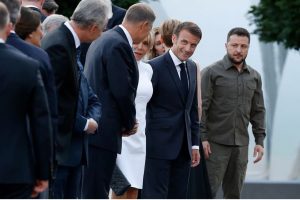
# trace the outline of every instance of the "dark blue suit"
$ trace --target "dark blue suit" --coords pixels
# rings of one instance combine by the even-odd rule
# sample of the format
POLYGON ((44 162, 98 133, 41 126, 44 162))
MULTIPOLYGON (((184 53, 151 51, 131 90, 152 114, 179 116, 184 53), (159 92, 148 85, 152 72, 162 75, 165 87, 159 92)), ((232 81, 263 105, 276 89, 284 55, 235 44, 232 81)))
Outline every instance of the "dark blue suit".
POLYGON ((0 198, 29 198, 36 180, 49 180, 50 141, 51 133, 50 115, 45 91, 43 85, 41 76, 39 71, 40 63, 26 56, 22 53, 9 45, 0 43, 0 78, 1 82, 0 87, 0 152, 1 159, 0 170, 0 198), (29 130, 27 125, 30 124, 30 132, 29 130))
POLYGON ((124 9, 115 5, 112 5, 112 11, 113 15, 112 18, 110 18, 107 24, 106 29, 107 30, 114 28, 116 25, 120 25, 121 24, 126 13, 126 9, 124 9))
POLYGON ((19 50, 26 55, 40 62, 41 63, 40 68, 40 70, 44 84, 45 89, 47 94, 49 107, 51 114, 52 123, 53 131, 53 135, 55 135, 57 131, 57 100, 55 84, 54 76, 53 72, 48 54, 42 49, 28 43, 21 39, 18 35, 14 33, 10 33, 6 41, 7 44, 11 45, 19 50))
POLYGON ((135 126, 135 116, 136 112, 134 103, 136 94, 136 90, 138 82, 138 73, 137 64, 134 57, 133 52, 123 30, 119 27, 114 28, 105 32, 96 40, 92 43, 89 49, 85 66, 85 74, 91 86, 99 98, 102 108, 102 115, 99 124, 98 134, 92 135, 89 139, 89 143, 90 147, 89 151, 90 159, 94 159, 85 171, 84 198, 108 198, 109 186, 116 160, 117 153, 121 153, 122 135, 122 130, 129 131, 135 126))
POLYGON ((101 112, 101 105, 98 100, 98 97, 94 93, 83 74, 80 72, 80 89, 74 131, 71 139, 71 143, 69 151, 69 155, 65 161, 64 165, 59 165, 57 169, 56 178, 54 185, 54 193, 53 197, 62 199, 63 198, 72 199, 81 198, 82 165, 88 165, 88 135, 84 131, 85 126, 87 122, 87 119, 92 118, 98 122, 100 118, 101 112))
MULTIPOLYGON (((120 7, 113 5, 112 6, 112 10, 113 16, 109 19, 107 24, 106 27, 105 31, 106 31, 113 28, 117 25, 119 25, 121 24, 126 13, 126 10, 120 7)), ((82 51, 81 54, 81 58, 80 58, 83 65, 85 64, 86 56, 88 49, 90 45, 90 43, 83 43, 81 46, 82 51)))
POLYGON ((187 70, 189 79, 189 89, 187 97, 183 94, 181 82, 177 71, 169 52, 148 62, 153 67, 152 85, 153 83, 153 95, 147 105, 146 122, 146 161, 144 179, 142 194, 142 198, 186 198, 188 179, 191 162, 191 150, 194 145, 199 146, 199 124, 197 104, 196 83, 196 64, 191 61, 187 60, 187 70))
POLYGON ((48 54, 50 58, 51 64, 53 68, 58 101, 58 131, 55 138, 56 150, 56 160, 59 165, 64 165, 69 156, 69 152, 72 138, 75 121, 78 97, 79 93, 79 87, 76 57, 76 51, 75 42, 72 34, 70 30, 63 24, 55 30, 45 36, 42 40, 42 47, 48 54))
POLYGON ((29 7, 30 9, 39 13, 40 15, 41 22, 43 22, 46 18, 47 16, 44 15, 41 11, 41 10, 35 7, 29 7))

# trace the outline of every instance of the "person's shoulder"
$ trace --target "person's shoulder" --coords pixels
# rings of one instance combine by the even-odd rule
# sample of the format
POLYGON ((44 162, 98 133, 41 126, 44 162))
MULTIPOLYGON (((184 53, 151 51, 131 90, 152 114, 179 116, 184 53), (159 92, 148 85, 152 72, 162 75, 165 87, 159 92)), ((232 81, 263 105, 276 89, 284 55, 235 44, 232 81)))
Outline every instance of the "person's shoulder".
POLYGON ((13 46, 9 45, 6 45, 6 49, 7 53, 5 56, 6 56, 6 60, 11 60, 9 61, 16 63, 11 67, 19 67, 28 70, 33 69, 37 69, 39 66, 39 62, 34 59, 33 59, 25 54, 21 51, 17 49, 13 46))
POLYGON ((68 40, 67 38, 73 39, 71 38, 73 37, 71 31, 63 24, 62 23, 59 27, 52 31, 48 33, 43 37, 41 41, 43 49, 44 48, 48 46, 58 45, 62 45, 66 44, 68 40))
POLYGON ((152 74, 153 72, 153 70, 150 64, 146 62, 141 61, 139 64, 139 67, 144 71, 147 73, 152 74))
POLYGON ((120 15, 124 15, 124 17, 126 13, 126 9, 120 7, 113 4, 112 7, 112 12, 114 13, 118 13, 120 15))
MULTIPOLYGON (((112 46, 117 45, 124 44, 128 43, 124 32, 124 36, 123 37, 122 33, 123 35, 122 30, 120 27, 115 27, 115 28, 105 31, 102 35, 95 40, 94 43, 100 43, 100 44, 112 46)), ((129 47, 129 44, 128 45, 129 47)))
POLYGON ((246 65, 250 73, 251 75, 252 73, 255 77, 259 77, 260 79, 261 76, 259 72, 255 69, 247 64, 246 65))

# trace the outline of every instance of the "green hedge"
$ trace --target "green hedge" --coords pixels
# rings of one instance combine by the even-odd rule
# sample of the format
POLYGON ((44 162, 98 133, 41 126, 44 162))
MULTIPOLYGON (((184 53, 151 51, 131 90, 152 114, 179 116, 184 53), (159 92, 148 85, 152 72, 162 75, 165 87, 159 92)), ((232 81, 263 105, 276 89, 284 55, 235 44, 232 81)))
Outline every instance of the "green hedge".
MULTIPOLYGON (((56 0, 56 1, 59 6, 58 14, 61 14, 65 16, 70 17, 75 9, 77 5, 80 1, 81 0, 56 0)), ((112 4, 113 3, 116 5, 126 9, 132 5, 133 4, 139 2, 139 0, 112 0, 112 4)))

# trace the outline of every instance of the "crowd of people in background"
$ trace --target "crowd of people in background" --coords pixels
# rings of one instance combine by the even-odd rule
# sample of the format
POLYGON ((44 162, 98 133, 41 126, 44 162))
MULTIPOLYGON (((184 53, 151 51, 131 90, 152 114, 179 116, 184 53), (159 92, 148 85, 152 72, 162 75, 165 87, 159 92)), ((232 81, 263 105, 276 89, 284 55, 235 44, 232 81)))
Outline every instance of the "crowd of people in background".
POLYGON ((2 159, 0 167, 0 198, 53 198, 57 199, 70 198, 114 199, 161 198, 216 198, 219 187, 222 185, 224 198, 240 198, 247 168, 249 139, 248 126, 251 122, 256 145, 253 154, 256 163, 262 159, 264 151, 263 143, 265 136, 265 109, 260 74, 245 62, 250 45, 250 33, 242 27, 235 27, 229 30, 225 43, 225 54, 224 58, 201 70, 198 61, 191 59, 202 38, 202 31, 196 23, 174 19, 165 20, 159 27, 152 27, 157 15, 147 3, 135 3, 126 10, 112 4, 110 0, 81 0, 70 18, 56 13, 60 6, 53 0, 0 0, 0 155, 2 159))

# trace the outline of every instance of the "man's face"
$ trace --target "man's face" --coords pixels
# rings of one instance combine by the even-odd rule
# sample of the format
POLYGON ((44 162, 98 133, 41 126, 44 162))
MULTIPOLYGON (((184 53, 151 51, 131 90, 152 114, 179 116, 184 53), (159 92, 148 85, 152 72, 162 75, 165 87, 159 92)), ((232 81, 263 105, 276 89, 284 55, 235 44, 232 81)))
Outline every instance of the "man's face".
POLYGON ((100 37, 103 31, 99 26, 100 25, 93 24, 95 25, 91 25, 88 29, 86 37, 86 41, 83 42, 91 42, 98 38, 99 37, 100 37))
POLYGON ((178 36, 178 37, 174 34, 173 33, 172 40, 173 44, 172 48, 171 48, 173 52, 181 61, 185 61, 192 56, 197 46, 200 41, 200 38, 190 33, 189 31, 185 30, 181 30, 178 36))
POLYGON ((248 37, 245 36, 231 35, 229 38, 228 42, 225 45, 227 52, 227 54, 232 62, 234 64, 238 65, 244 62, 247 56, 249 47, 249 41, 248 37))

